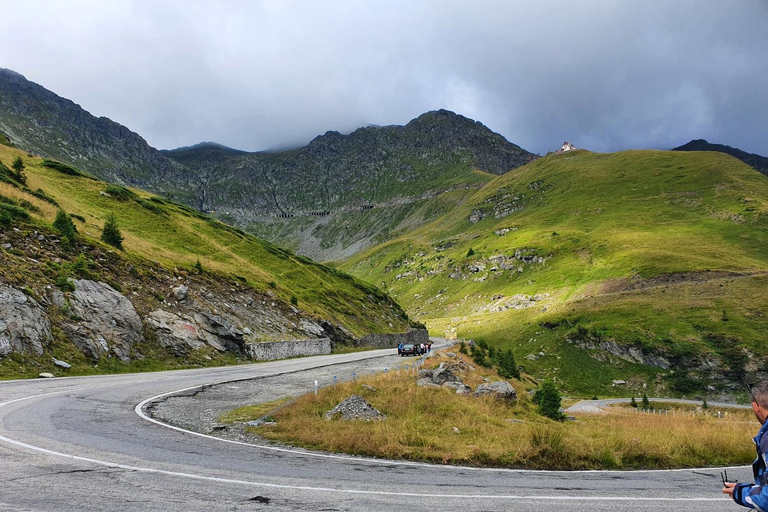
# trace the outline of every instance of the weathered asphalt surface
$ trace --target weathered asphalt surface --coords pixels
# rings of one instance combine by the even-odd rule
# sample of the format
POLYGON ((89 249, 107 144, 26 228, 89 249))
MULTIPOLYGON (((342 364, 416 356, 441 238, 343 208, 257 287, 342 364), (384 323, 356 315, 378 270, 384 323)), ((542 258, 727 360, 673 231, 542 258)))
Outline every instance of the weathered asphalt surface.
MULTIPOLYGON (((142 419, 133 409, 145 399, 168 392, 206 384, 308 370, 333 373, 328 364, 353 361, 363 370, 406 362, 389 350, 298 359, 245 366, 144 374, 0 382, 0 511, 238 511, 261 510, 388 511, 436 509, 470 511, 504 510, 627 511, 733 511, 738 506, 720 494, 719 469, 655 472, 542 472, 478 469, 402 463, 316 454, 239 444, 172 429, 142 419)), ((750 473, 747 468, 729 469, 729 476, 746 481, 750 473)))

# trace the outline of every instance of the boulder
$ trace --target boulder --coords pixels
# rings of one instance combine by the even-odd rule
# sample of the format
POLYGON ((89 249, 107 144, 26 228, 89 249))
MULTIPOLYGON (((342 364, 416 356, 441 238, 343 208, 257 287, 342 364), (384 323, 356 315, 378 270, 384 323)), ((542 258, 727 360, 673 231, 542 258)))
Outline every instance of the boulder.
POLYGON ((131 352, 135 344, 142 340, 142 322, 130 301, 105 283, 88 280, 76 280, 75 290, 68 299, 71 317, 77 319, 77 323, 63 324, 63 329, 80 350, 93 359, 98 361, 102 355, 110 353, 126 362, 130 360, 131 352))
POLYGON ((221 351, 228 351, 234 353, 244 353, 244 347, 245 343, 244 339, 243 332, 236 328, 232 322, 220 316, 207 312, 199 312, 194 315, 194 319, 207 343, 221 351))
POLYGON ((461 382, 448 381, 443 383, 442 387, 453 389, 455 390, 456 394, 469 394, 472 392, 471 388, 467 385, 461 382))
POLYGON ((417 375, 419 379, 430 379, 431 381, 433 374, 434 370, 426 369, 420 369, 417 375))
POLYGON ((517 400, 517 392, 508 382, 504 381, 494 381, 496 382, 484 383, 478 386, 474 394, 477 396, 492 395, 496 398, 511 401, 517 400))
POLYGON ((12 352, 21 352, 34 355, 42 355, 44 347, 49 343, 52 338, 51 325, 42 307, 32 298, 17 289, 0 284, 0 361, 12 352))
POLYGON ((299 323, 299 328, 306 333, 313 336, 318 337, 325 337, 325 330, 319 325, 313 322, 306 319, 302 319, 299 323))
POLYGON ((184 285, 180 285, 180 286, 171 288, 176 300, 180 302, 186 299, 188 295, 188 287, 184 285))
POLYGON ((175 355, 180 356, 185 354, 190 350, 196 350, 205 347, 205 339, 200 330, 196 324, 183 318, 178 315, 159 309, 150 313, 145 319, 148 326, 154 330, 157 340, 163 347, 171 349, 175 355))
POLYGON ((438 385, 433 382, 431 378, 422 378, 417 380, 416 385, 420 387, 439 387, 438 385))
POLYGON ((353 394, 325 414, 325 419, 330 420, 339 417, 345 420, 357 420, 374 421, 386 418, 382 413, 372 406, 363 398, 358 395, 353 394))
POLYGON ((38 375, 39 378, 52 378, 55 376, 52 374, 47 372, 43 372, 38 375))
POLYGON ((54 365, 62 368, 67 369, 71 368, 70 364, 64 361, 56 359, 57 358, 52 358, 54 365))
POLYGON ((438 368, 432 372, 432 382, 438 385, 441 385, 446 382, 462 382, 462 380, 449 369, 445 368, 438 368))

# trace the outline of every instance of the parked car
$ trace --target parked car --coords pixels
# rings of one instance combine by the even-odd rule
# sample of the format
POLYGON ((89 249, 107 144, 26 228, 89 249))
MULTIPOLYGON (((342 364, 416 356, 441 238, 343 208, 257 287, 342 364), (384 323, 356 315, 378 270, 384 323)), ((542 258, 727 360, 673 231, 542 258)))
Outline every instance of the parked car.
POLYGON ((414 356, 423 354, 424 352, 419 345, 407 344, 402 347, 399 351, 400 356, 405 356, 414 355, 414 356))

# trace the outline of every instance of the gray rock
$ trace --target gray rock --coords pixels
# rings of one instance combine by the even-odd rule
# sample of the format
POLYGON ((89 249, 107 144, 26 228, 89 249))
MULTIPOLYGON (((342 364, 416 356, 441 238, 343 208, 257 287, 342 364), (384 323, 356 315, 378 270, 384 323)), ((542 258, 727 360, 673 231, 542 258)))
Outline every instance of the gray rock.
POLYGON ((184 285, 180 285, 180 286, 171 288, 176 300, 180 302, 186 299, 188 295, 188 287, 184 285))
POLYGON ((171 349, 175 355, 180 356, 185 354, 192 350, 197 350, 205 347, 205 338, 196 324, 183 318, 178 315, 160 309, 152 312, 144 318, 147 324, 154 331, 157 339, 161 346, 171 349))
POLYGON ((459 428, 454 426, 453 428, 452 426, 452 432, 455 434, 460 434, 460 430, 459 428))
POLYGON ((70 364, 64 361, 56 359, 57 358, 52 358, 54 365, 66 369, 72 368, 70 364))
POLYGON ((105 283, 88 280, 75 281, 76 288, 69 299, 69 307, 74 318, 79 320, 75 323, 62 325, 64 330, 83 353, 97 361, 105 354, 113 354, 123 361, 130 361, 132 347, 142 339, 142 322, 129 300, 105 283))
POLYGON ((417 375, 419 379, 430 379, 431 381, 433 374, 434 370, 426 369, 420 369, 417 375))
POLYGON ((462 380, 450 370, 445 368, 434 370, 432 374, 432 380, 434 384, 441 385, 446 382, 462 382, 462 380))
POLYGON ((476 396, 493 395, 497 398, 505 400, 513 401, 517 400, 517 392, 508 382, 504 381, 494 381, 496 382, 484 383, 478 386, 474 393, 476 396))
POLYGON ((245 342, 242 331, 236 328, 232 322, 220 316, 207 312, 199 312, 194 315, 195 322, 201 330, 206 342, 218 350, 223 351, 229 351, 235 353, 244 353, 244 348, 245 342))
POLYGON ((456 394, 469 394, 472 392, 471 388, 467 385, 461 382, 448 381, 443 383, 442 387, 453 389, 455 390, 456 394))
POLYGON ((325 419, 330 420, 339 417, 345 420, 357 420, 361 419, 366 421, 381 420, 387 418, 382 413, 372 406, 363 398, 358 395, 352 395, 340 403, 330 411, 325 414, 325 419))
POLYGON ((450 358, 454 358, 456 355, 455 353, 451 352, 446 352, 445 355, 450 358))
POLYGON ((52 338, 51 325, 43 309, 34 299, 11 287, 0 284, 0 360, 13 352, 19 352, 41 356, 44 348, 52 338))
POLYGON ((299 328, 307 334, 319 337, 324 337, 325 332, 323 328, 319 325, 306 319, 302 319, 299 323, 299 328))
POLYGON ((39 378, 52 378, 55 376, 52 374, 47 372, 43 372, 38 375, 39 378))
POLYGON ((371 392, 377 392, 377 389, 374 387, 369 385, 363 384, 361 387, 366 390, 370 391, 371 392))
POLYGON ((417 380, 416 385, 420 387, 439 387, 438 385, 433 382, 431 378, 423 378, 417 380))

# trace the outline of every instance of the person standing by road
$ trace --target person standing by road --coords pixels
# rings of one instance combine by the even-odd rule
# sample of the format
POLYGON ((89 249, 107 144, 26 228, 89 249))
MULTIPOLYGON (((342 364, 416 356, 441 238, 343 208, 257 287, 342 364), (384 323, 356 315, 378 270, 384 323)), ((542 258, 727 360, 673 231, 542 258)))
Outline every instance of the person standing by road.
POLYGON ((768 511, 768 473, 765 469, 768 465, 768 435, 764 435, 768 429, 768 385, 768 381, 763 381, 750 388, 751 405, 756 417, 762 426, 754 440, 757 450, 757 457, 753 464, 753 471, 755 483, 744 483, 726 482, 722 492, 731 496, 736 503, 742 506, 763 511, 768 511))

